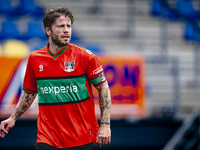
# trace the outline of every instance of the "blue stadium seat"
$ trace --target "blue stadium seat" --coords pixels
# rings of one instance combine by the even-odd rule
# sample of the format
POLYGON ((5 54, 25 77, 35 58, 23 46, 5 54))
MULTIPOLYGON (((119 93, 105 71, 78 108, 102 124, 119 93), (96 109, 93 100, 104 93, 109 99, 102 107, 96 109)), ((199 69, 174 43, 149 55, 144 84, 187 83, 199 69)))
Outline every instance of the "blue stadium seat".
POLYGON ((44 28, 41 22, 32 21, 28 23, 28 33, 27 38, 30 39, 35 38, 39 38, 45 40, 47 39, 45 33, 44 28))
POLYGON ((181 14, 195 20, 199 20, 199 16, 195 9, 194 8, 191 2, 191 0, 178 0, 177 5, 176 3, 176 8, 179 12, 181 14))
POLYGON ((158 17, 162 16, 160 17, 165 17, 165 18, 170 20, 168 21, 176 21, 180 19, 180 16, 179 15, 175 13, 171 10, 167 8, 164 8, 161 3, 160 0, 153 0, 151 6, 151 14, 154 16, 158 17))
POLYGON ((44 11, 42 8, 42 7, 39 6, 36 0, 19 0, 19 4, 18 11, 20 15, 26 15, 28 14, 36 16, 34 17, 39 17, 40 19, 43 15, 44 11))
POLYGON ((185 23, 185 27, 184 36, 185 40, 190 41, 194 41, 195 39, 195 32, 194 28, 191 23, 187 22, 185 23))
POLYGON ((163 8, 162 11, 162 16, 169 20, 170 21, 178 21, 180 18, 180 16, 176 13, 169 9, 165 8, 163 8))
POLYGON ((6 21, 2 23, 2 29, 0 34, 0 38, 1 40, 8 39, 20 39, 22 38, 19 31, 18 30, 17 25, 12 21, 6 21))
POLYGON ((15 8, 13 7, 12 6, 10 2, 10 0, 0 0, 0 14, 2 14, 6 16, 10 16, 15 14, 15 8))
POLYGON ((161 16, 162 12, 162 7, 159 1, 160 0, 152 0, 151 7, 151 13, 152 15, 158 17, 156 16, 161 16))

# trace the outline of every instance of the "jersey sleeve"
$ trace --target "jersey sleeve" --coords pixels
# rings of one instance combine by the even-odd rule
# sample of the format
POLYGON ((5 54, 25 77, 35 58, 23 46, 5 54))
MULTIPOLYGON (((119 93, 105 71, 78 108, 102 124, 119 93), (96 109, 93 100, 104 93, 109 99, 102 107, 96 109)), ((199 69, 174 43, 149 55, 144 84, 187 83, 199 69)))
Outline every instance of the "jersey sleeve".
POLYGON ((93 56, 89 61, 87 69, 87 77, 88 77, 90 82, 96 87, 104 83, 105 81, 106 83, 106 79, 104 74, 103 69, 100 62, 99 62, 98 58, 94 55, 93 56))
POLYGON ((25 74, 23 85, 23 90, 28 93, 32 93, 36 94, 37 92, 37 84, 33 68, 33 64, 32 59, 30 54, 28 61, 25 74))

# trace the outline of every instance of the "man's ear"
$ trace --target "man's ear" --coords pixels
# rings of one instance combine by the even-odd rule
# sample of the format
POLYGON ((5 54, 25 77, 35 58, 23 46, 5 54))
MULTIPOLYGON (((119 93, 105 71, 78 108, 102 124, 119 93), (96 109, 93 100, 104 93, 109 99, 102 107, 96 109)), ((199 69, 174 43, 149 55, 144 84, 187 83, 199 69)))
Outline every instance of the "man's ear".
POLYGON ((49 37, 51 34, 51 29, 48 27, 46 27, 45 30, 46 33, 49 37))

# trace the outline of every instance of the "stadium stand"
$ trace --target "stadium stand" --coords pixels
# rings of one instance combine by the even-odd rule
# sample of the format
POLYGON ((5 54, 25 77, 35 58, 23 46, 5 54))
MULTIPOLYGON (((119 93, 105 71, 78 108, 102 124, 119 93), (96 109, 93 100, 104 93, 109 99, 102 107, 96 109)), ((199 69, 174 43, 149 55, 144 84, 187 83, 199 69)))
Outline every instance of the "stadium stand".
MULTIPOLYGON (((158 0, 151 0, 153 1, 145 0, 141 1, 137 0, 134 1, 135 8, 134 24, 134 36, 132 39, 122 38, 122 33, 126 31, 126 27, 128 26, 127 3, 119 1, 115 2, 113 0, 105 1, 101 4, 101 13, 89 13, 89 9, 93 7, 94 1, 92 0, 88 0, 84 2, 80 0, 74 1, 70 1, 64 4, 62 0, 58 1, 48 0, 48 4, 46 0, 41 0, 40 2, 41 6, 45 9, 57 6, 65 6, 70 8, 73 12, 75 16, 75 22, 73 29, 72 43, 81 43, 83 47, 87 42, 92 43, 97 43, 103 46, 103 53, 106 54, 139 54, 144 56, 159 55, 164 48, 161 47, 163 31, 162 21, 161 17, 154 18, 152 15, 152 4, 154 9, 154 15, 161 16, 162 7, 158 0)), ((181 85, 180 90, 183 113, 187 114, 193 107, 199 94, 196 90, 192 88, 194 84, 193 80, 193 70, 194 66, 193 61, 193 53, 194 45, 190 43, 185 42, 183 38, 184 36, 184 23, 180 22, 165 22, 167 32, 167 47, 167 54, 176 56, 180 62, 180 81, 181 85), (188 97, 190 97, 191 103, 188 102, 188 97)), ((166 70, 161 65, 158 67, 162 69, 155 69, 155 65, 156 60, 152 63, 146 64, 147 68, 147 84, 148 94, 147 99, 148 111, 147 115, 151 115, 158 111, 162 111, 163 112, 168 104, 173 103, 173 99, 174 93, 172 79, 174 75, 168 76, 170 73, 170 69, 166 70), (164 71, 168 71, 164 75, 164 71), (166 85, 162 85, 163 81, 166 85)), ((30 47, 31 51, 41 47, 37 46, 37 42, 42 44, 38 44, 42 47, 46 45, 46 40, 42 39, 33 40, 29 36, 30 41, 26 41, 30 47)), ((193 38, 193 34, 189 33, 189 37, 193 38)), ((35 35, 33 38, 39 35, 35 35)), ((158 59, 157 62, 161 62, 158 59)))
POLYGON ((169 149, 178 150, 199 150, 200 146, 200 137, 199 133, 200 129, 200 102, 193 110, 190 115, 189 114, 185 120, 184 120, 183 124, 176 132, 168 142, 164 148, 162 149, 165 150, 171 150, 169 149))
MULTIPOLYGON (((135 5, 134 32, 135 37, 132 39, 121 38, 123 33, 126 29, 128 21, 127 12, 127 3, 118 1, 116 3, 111 0, 107 1, 103 1, 101 13, 88 13, 90 8, 94 5, 94 0, 88 0, 84 2, 80 0, 63 3, 63 1, 55 1, 51 0, 47 2, 46 0, 41 0, 39 7, 33 0, 29 1, 20 1, 20 5, 27 8, 32 6, 26 6, 27 3, 31 4, 34 6, 29 10, 33 12, 40 8, 44 7, 44 9, 50 8, 56 6, 65 6, 70 8, 74 13, 77 18, 73 28, 76 30, 73 31, 72 42, 75 43, 81 42, 84 46, 87 42, 103 45, 105 54, 140 54, 144 56, 148 56, 151 54, 160 55, 161 49, 163 49, 160 44, 164 41, 161 38, 163 34, 159 31, 163 30, 161 18, 153 18, 150 14, 161 16, 161 12, 163 11, 162 5, 158 0, 154 0, 150 4, 148 0, 139 1, 135 0, 134 5, 135 5), (82 6, 79 4, 85 4, 82 6), (119 50, 123 49, 123 51, 119 50)), ((167 38, 167 54, 177 56, 180 61, 180 72, 181 92, 184 103, 182 103, 186 109, 186 112, 191 110, 191 108, 195 103, 195 101, 187 106, 187 98, 190 94, 195 100, 198 94, 197 94, 195 90, 186 88, 189 87, 193 87, 193 70, 194 66, 193 61, 193 54, 192 52, 194 45, 186 42, 182 39, 185 33, 185 38, 192 40, 195 38, 193 33, 192 27, 186 27, 185 32, 183 29, 183 22, 166 22, 167 38), (181 49, 181 55, 179 50, 179 49, 181 49)), ((153 107, 158 107, 154 105, 160 105, 165 106, 166 99, 164 95, 169 95, 173 100, 173 89, 172 91, 173 84, 169 76, 162 76, 157 73, 158 77, 150 77, 153 71, 151 70, 155 64, 147 64, 147 86, 150 92, 147 98, 149 107, 153 108, 147 111, 154 111, 153 107), (161 85, 159 81, 165 80, 166 86, 161 85)), ((30 45, 35 45, 30 42, 35 37, 40 39, 39 43, 46 40, 39 25, 40 30, 37 29, 34 33, 30 30, 30 34, 28 38, 23 39, 18 30, 19 26, 15 25, 15 20, 9 20, 2 23, 1 40, 11 39, 9 38, 18 39, 22 39, 30 45)), ((6 8, 12 7, 10 1, 3 1, 6 8)), ((32 26, 36 27, 32 21, 27 26, 27 30, 32 26)), ((37 49, 31 47, 31 51, 37 49)), ((159 70, 161 75, 163 71, 159 70)))
POLYGON ((6 21, 2 23, 2 27, 0 35, 0 39, 2 40, 11 39, 20 39, 22 38, 19 31, 17 26, 16 23, 10 20, 6 21))
POLYGON ((167 7, 164 2, 165 1, 156 0, 152 0, 150 6, 151 4, 151 12, 150 12, 153 16, 158 17, 164 17, 172 21, 174 21, 179 20, 180 16, 172 10, 167 8, 167 7))
POLYGON ((27 15, 31 15, 35 17, 36 18, 41 18, 43 15, 44 11, 40 4, 39 5, 39 1, 35 0, 20 0, 19 3, 18 7, 17 8, 18 15, 22 15, 20 16, 27 15))
MULTIPOLYGON (((21 40, 27 42, 31 45, 33 45, 30 40, 37 38, 41 40, 41 41, 45 41, 47 40, 45 35, 44 30, 42 23, 42 18, 44 11, 44 9, 40 3, 40 1, 34 0, 19 0, 17 4, 16 1, 14 7, 13 5, 13 1, 11 0, 5 1, 7 0, 1 0, 2 4, 0 7, 0 14, 6 18, 2 23, 0 33, 0 39, 2 42, 8 39, 16 39, 21 40), (20 29, 24 30, 23 31, 22 33, 20 29)), ((84 44, 83 36, 76 32, 76 31, 73 27, 73 33, 71 39, 71 43, 77 44, 76 43, 84 44)))
MULTIPOLYGON (((195 104, 198 106, 193 107, 193 111, 189 114, 187 118, 185 118, 183 124, 178 130, 175 134, 166 145, 163 150, 172 150, 170 149, 177 150, 184 150, 188 149, 192 150, 196 150, 200 148, 200 133, 199 135, 200 127, 200 114, 199 110, 200 108, 198 103, 195 104)), ((195 10, 193 6, 194 6, 193 2, 197 2, 198 1, 184 0, 180 0, 174 5, 176 6, 175 11, 181 17, 183 22, 185 22, 185 28, 183 28, 183 32, 184 32, 183 36, 186 41, 192 41, 195 43, 196 47, 194 50, 194 55, 197 55, 197 57, 194 57, 194 69, 194 74, 196 75, 197 81, 199 83, 199 75, 198 73, 200 69, 199 67, 199 28, 198 24, 199 20, 199 10, 195 10)), ((162 4, 167 5, 167 7, 170 11, 171 9, 167 0, 164 4, 162 0, 162 4)), ((196 100, 199 101, 199 99, 197 96, 196 100)), ((199 85, 197 84, 195 86, 199 85)), ((197 90, 199 89, 198 87, 197 90)))

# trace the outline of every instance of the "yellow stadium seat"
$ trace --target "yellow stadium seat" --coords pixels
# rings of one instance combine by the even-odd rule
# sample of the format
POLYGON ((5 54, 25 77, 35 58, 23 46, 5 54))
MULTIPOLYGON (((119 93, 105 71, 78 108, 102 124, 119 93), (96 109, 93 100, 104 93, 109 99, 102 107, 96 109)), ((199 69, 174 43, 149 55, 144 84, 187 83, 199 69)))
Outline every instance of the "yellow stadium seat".
POLYGON ((6 57, 24 58, 27 58, 29 56, 30 52, 29 46, 24 42, 23 41, 15 40, 9 40, 5 42, 3 46, 3 55, 6 57))

